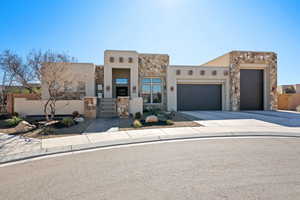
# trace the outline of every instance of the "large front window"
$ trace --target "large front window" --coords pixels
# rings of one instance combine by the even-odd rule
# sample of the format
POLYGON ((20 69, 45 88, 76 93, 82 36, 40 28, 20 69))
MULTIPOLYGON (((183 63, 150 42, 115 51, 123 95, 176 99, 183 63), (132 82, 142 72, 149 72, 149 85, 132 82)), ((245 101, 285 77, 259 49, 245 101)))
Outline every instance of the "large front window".
POLYGON ((151 104, 161 103, 162 101, 162 82, 160 78, 144 78, 142 81, 142 95, 144 103, 151 104))

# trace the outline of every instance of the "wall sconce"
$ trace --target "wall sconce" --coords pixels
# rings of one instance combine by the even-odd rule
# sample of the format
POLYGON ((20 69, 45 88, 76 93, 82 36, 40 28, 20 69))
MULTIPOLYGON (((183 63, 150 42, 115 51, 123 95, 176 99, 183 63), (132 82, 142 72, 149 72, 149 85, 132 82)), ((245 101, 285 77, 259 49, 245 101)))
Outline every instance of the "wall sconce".
POLYGON ((173 93, 174 90, 174 87, 172 86, 171 85, 170 89, 173 93))
POLYGON ((133 93, 136 93, 136 86, 133 86, 133 93))
POLYGON ((110 91, 110 86, 108 86, 110 85, 106 86, 106 91, 110 91))

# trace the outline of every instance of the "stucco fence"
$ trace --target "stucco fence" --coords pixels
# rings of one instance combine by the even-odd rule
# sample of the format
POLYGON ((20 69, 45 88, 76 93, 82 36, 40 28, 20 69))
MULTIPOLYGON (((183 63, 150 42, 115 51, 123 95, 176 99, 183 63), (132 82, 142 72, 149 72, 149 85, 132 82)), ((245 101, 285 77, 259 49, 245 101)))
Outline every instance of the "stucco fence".
POLYGON ((283 110, 296 110, 296 107, 300 105, 300 94, 282 94, 278 95, 278 109, 283 110))
MULTIPOLYGON (((56 103, 56 115, 71 115, 74 111, 78 111, 81 114, 88 118, 97 118, 97 97, 86 97, 82 100, 58 100, 56 103)), ((11 95, 11 101, 10 99, 11 106, 10 113, 16 112, 22 116, 39 115, 44 115, 44 111, 43 111, 46 100, 39 99, 39 97, 30 95, 11 95)), ((142 98, 134 98, 130 99, 126 106, 129 112, 134 115, 137 111, 142 113, 143 109, 143 102, 142 98)), ((119 115, 122 113, 118 113, 119 115)))
MULTIPOLYGON (((46 102, 46 100, 29 100, 25 98, 15 98, 14 103, 14 112, 18 112, 21 116, 30 115, 43 115, 44 113, 43 109, 46 102)), ((84 101, 82 100, 58 100, 56 103, 56 114, 59 115, 71 115, 73 111, 77 111, 81 114, 84 114, 84 101)))

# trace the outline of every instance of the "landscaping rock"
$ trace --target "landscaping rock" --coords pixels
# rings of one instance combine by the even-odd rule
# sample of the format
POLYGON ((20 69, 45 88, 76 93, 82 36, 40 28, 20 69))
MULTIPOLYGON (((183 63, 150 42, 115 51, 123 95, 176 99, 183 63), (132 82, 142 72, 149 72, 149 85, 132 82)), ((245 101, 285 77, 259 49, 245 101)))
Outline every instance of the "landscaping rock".
POLYGON ((30 131, 36 128, 36 126, 29 123, 29 122, 22 120, 24 121, 22 121, 15 127, 15 131, 19 133, 26 132, 30 131))
POLYGON ((149 115, 151 116, 147 116, 145 120, 146 123, 154 122, 158 122, 159 121, 157 116, 153 115, 149 115))
POLYGON ((73 119, 75 120, 73 121, 79 122, 77 123, 81 122, 84 122, 84 118, 82 117, 77 117, 73 119))

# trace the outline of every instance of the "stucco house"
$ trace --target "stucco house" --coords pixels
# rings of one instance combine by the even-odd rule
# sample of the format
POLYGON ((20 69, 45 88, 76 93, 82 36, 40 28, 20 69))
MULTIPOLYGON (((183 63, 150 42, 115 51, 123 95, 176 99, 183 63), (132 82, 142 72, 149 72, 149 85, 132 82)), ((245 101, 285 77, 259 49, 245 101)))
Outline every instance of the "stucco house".
MULTIPOLYGON (((99 117, 113 115, 119 112, 127 112, 131 113, 140 112, 145 109, 154 108, 171 111, 198 110, 224 110, 228 111, 251 110, 277 110, 277 55, 271 52, 233 51, 225 54, 204 64, 192 66, 178 65, 169 65, 170 56, 166 54, 146 54, 133 51, 107 50, 104 53, 104 65, 97 65, 90 63, 68 63, 68 71, 65 82, 64 92, 71 94, 73 100, 82 101, 86 100, 87 104, 82 106, 85 108, 76 109, 83 113, 86 110, 95 110, 94 115, 99 117), (72 84, 68 85, 69 78, 74 80, 72 84), (85 107, 93 105, 90 109, 85 107)), ((42 83, 42 99, 46 99, 48 95, 45 84, 42 83)), ((73 106, 70 110, 77 108, 73 106)))

